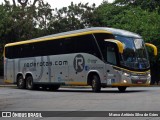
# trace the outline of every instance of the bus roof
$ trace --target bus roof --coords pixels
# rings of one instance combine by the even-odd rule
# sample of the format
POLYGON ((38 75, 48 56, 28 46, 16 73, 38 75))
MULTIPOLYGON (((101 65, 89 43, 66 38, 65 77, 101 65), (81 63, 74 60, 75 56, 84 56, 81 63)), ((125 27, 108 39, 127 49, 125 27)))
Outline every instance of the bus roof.
POLYGON ((124 30, 114 28, 104 27, 91 27, 93 28, 89 28, 77 30, 65 32, 60 33, 56 34, 49 35, 45 36, 32 39, 24 41, 17 42, 11 43, 6 44, 5 47, 10 46, 18 45, 21 44, 25 44, 37 42, 48 40, 56 39, 61 38, 71 37, 85 34, 100 33, 107 33, 115 35, 127 36, 128 37, 141 38, 141 36, 135 33, 134 33, 124 30))

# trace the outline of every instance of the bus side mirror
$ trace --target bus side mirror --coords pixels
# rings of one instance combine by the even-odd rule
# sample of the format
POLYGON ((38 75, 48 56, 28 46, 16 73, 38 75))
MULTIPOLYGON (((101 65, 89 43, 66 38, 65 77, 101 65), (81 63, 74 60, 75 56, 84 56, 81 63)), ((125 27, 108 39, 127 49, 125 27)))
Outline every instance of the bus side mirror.
POLYGON ((157 47, 154 45, 149 43, 145 43, 146 46, 151 47, 154 51, 154 56, 157 56, 157 47))
POLYGON ((113 39, 105 39, 106 42, 110 42, 116 44, 118 48, 119 53, 121 53, 122 55, 124 48, 123 43, 117 40, 113 39))

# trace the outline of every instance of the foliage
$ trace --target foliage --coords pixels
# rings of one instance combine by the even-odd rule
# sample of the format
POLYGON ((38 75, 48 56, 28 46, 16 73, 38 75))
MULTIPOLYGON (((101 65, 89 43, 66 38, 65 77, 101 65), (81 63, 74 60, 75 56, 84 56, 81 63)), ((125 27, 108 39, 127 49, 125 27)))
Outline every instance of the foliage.
MULTIPOLYGON (((47 22, 50 21, 52 14, 52 9, 51 9, 49 4, 48 3, 44 3, 43 0, 34 0, 33 4, 27 0, 27 4, 26 2, 20 4, 20 5, 14 0, 13 1, 14 4, 13 5, 9 2, 11 1, 4 0, 5 4, 1 4, 0 7, 0 17, 1 15, 0 24, 0 58, 2 58, 2 56, 4 44, 18 41, 30 39, 37 37, 42 36, 46 34, 43 29, 45 28, 46 30, 47 22), (36 2, 39 5, 37 6, 36 7, 36 2)), ((21 0, 18 0, 18 2, 21 2, 21 0)))
POLYGON ((95 4, 94 4, 91 6, 88 5, 88 3, 84 4, 80 3, 79 4, 75 4, 72 2, 70 3, 72 4, 67 7, 64 7, 58 10, 58 9, 55 10, 56 14, 55 14, 50 22, 50 24, 49 29, 54 33, 68 31, 72 30, 81 29, 86 27, 90 27, 90 21, 93 16, 93 12, 95 8, 95 4))
POLYGON ((114 21, 115 17, 120 14, 122 13, 123 15, 123 11, 125 8, 126 7, 116 6, 112 4, 110 4, 106 2, 105 2, 97 8, 95 9, 94 13, 95 17, 93 18, 95 22, 94 24, 93 22, 93 26, 100 26, 104 27, 103 26, 111 27, 118 21, 114 21))
POLYGON ((160 13, 160 6, 159 8, 160 4, 160 1, 158 0, 114 0, 116 1, 112 4, 118 5, 125 6, 138 7, 136 6, 140 7, 145 10, 148 9, 149 11, 153 11, 158 10, 160 13))
POLYGON ((42 28, 46 25, 44 25, 44 19, 46 22, 49 18, 48 19, 49 14, 51 17, 52 15, 49 4, 48 3, 44 4, 43 1, 38 1, 39 5, 38 7, 31 5, 23 7, 22 7, 18 5, 11 5, 9 1, 6 1, 4 5, 0 5, 0 13, 1 17, 0 22, 0 33, 1 43, 8 43, 23 40, 30 39, 34 37, 35 36, 40 36, 38 35, 37 35, 38 29, 42 28), (39 25, 39 28, 36 27, 39 25), (46 11, 44 10, 45 8, 46 10, 46 11))

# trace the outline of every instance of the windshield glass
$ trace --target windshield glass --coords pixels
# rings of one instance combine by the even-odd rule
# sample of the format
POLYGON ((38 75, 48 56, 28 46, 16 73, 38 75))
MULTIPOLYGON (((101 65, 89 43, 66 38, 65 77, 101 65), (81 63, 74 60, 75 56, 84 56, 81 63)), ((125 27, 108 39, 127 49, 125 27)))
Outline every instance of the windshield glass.
POLYGON ((123 66, 128 67, 134 69, 146 69, 150 67, 149 65, 148 56, 147 52, 142 39, 140 38, 134 38, 130 37, 118 36, 116 34, 115 38, 121 42, 123 43, 124 47, 124 51, 122 55, 121 54, 121 59, 120 64, 123 66))

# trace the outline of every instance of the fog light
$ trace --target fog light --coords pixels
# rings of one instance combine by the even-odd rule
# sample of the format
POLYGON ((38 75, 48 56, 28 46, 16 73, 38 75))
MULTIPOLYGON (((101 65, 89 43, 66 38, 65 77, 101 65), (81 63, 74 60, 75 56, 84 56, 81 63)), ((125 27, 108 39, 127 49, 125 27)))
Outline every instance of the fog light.
POLYGON ((123 83, 127 83, 127 80, 123 80, 123 83))
POLYGON ((149 85, 151 81, 149 79, 148 83, 149 85))

